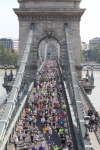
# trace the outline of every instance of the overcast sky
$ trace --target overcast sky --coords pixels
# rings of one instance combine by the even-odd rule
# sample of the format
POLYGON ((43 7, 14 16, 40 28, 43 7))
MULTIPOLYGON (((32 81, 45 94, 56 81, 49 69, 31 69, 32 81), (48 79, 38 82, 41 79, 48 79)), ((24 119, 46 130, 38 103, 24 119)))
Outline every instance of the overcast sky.
MULTIPOLYGON (((81 36, 81 40, 88 43, 90 39, 92 39, 94 37, 100 37, 100 12, 100 0, 83 0, 81 4, 81 8, 86 8, 86 10, 83 16, 82 17, 80 26, 81 36)), ((17 2, 17 0, 0 0, 0 38, 5 37, 18 38, 18 30, 19 32, 18 25, 19 27, 18 22, 17 16, 14 13, 12 9, 13 8, 18 8, 19 6, 17 2)))

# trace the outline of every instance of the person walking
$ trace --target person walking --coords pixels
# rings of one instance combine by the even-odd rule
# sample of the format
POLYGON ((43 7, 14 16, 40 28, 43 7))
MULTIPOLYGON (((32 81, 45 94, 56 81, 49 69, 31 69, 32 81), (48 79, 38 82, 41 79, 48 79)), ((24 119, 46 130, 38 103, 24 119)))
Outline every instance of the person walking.
POLYGON ((60 150, 61 147, 59 147, 56 145, 54 145, 54 142, 52 148, 53 146, 53 150, 60 150))
POLYGON ((23 149, 24 150, 28 150, 28 149, 25 145, 23 149))
POLYGON ((25 131, 23 129, 22 134, 23 142, 25 143, 26 138, 25 131))
POLYGON ((63 134, 61 138, 61 142, 62 146, 65 146, 66 142, 66 136, 63 134))
POLYGON ((67 145, 69 150, 71 149, 71 146, 72 142, 70 138, 70 136, 67 140, 67 145))
POLYGON ((52 140, 51 136, 48 136, 47 140, 48 150, 50 150, 52 144, 52 140))
POLYGON ((43 145, 42 143, 41 146, 40 145, 39 150, 45 150, 44 146, 43 145))
POLYGON ((32 149, 33 150, 38 150, 36 147, 36 145, 34 145, 32 149))
POLYGON ((22 132, 21 134, 21 130, 19 130, 17 134, 18 138, 19 143, 20 141, 22 132))
POLYGON ((43 131, 44 138, 46 138, 47 130, 47 126, 45 125, 44 124, 43 131))
POLYGON ((15 136, 14 141, 15 150, 19 150, 17 149, 18 143, 18 138, 16 137, 15 136))
POLYGON ((32 129, 30 133, 31 142, 33 143, 34 131, 32 129))
POLYGON ((59 132, 61 138, 64 133, 64 128, 62 127, 60 127, 59 132))
POLYGON ((67 146, 63 146, 65 147, 61 150, 68 150, 68 147, 67 146))
POLYGON ((98 123, 99 122, 97 117, 95 117, 95 133, 97 131, 98 123))

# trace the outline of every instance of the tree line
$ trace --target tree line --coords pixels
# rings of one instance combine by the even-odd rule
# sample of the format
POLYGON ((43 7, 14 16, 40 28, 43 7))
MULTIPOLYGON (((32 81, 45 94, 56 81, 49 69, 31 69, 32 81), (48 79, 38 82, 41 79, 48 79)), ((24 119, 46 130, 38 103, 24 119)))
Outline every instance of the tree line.
POLYGON ((98 63, 100 63, 100 44, 98 44, 95 48, 94 46, 94 50, 90 50, 84 51, 86 50, 82 51, 81 56, 81 60, 84 61, 94 61, 98 63))
POLYGON ((0 44, 0 65, 8 65, 6 66, 11 65, 16 65, 17 64, 18 52, 15 51, 7 48, 6 45, 4 45, 0 44))

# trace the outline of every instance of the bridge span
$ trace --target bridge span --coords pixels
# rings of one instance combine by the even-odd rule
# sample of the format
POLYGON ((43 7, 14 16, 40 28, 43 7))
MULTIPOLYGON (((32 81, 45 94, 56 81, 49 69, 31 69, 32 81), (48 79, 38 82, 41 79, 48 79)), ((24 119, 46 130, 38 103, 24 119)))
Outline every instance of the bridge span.
MULTIPOLYGON (((65 145, 69 146, 71 143, 71 150, 91 150, 100 149, 99 142, 99 129, 94 133, 89 133, 88 131, 89 127, 86 121, 91 118, 87 112, 89 108, 93 110, 91 111, 95 114, 96 112, 90 101, 87 96, 82 87, 79 83, 77 78, 77 74, 75 69, 75 65, 73 57, 73 53, 71 49, 69 30, 68 24, 65 24, 64 28, 65 30, 66 42, 67 48, 66 52, 68 57, 68 64, 65 65, 67 71, 66 76, 63 74, 59 59, 57 60, 53 60, 47 61, 40 58, 39 67, 37 71, 37 85, 35 79, 30 74, 26 72, 26 66, 28 59, 31 47, 32 40, 34 29, 34 25, 35 24, 31 23, 30 30, 22 58, 16 77, 15 82, 10 93, 8 100, 3 109, 0 120, 0 150, 11 150, 15 149, 14 146, 14 140, 16 141, 15 146, 17 145, 20 150, 27 146, 29 150, 33 148, 32 138, 30 138, 30 134, 35 134, 30 132, 35 129, 39 136, 34 137, 35 138, 37 137, 37 146, 38 148, 42 142, 46 150, 48 149, 48 138, 44 136, 47 129, 42 129, 42 125, 47 125, 45 126, 51 125, 52 133, 49 131, 52 135, 52 140, 54 144, 52 143, 51 149, 56 145, 62 149, 62 145, 61 141, 62 137, 60 137, 62 133, 64 133, 65 145), (17 134, 22 135, 23 139, 19 142, 15 139, 16 133, 20 130, 26 130, 17 134), (39 120, 41 118, 34 116, 38 116, 37 112, 43 115, 48 122, 48 123, 41 122, 45 119, 39 120), (39 90, 40 92, 39 98, 40 102, 36 101, 36 105, 32 104, 32 99, 37 100, 37 94, 39 90), (25 113, 25 109, 28 108, 26 111, 26 115, 28 112, 28 121, 22 120, 26 118, 25 113), (42 111, 40 112, 37 107, 41 107, 42 111), (60 105, 56 105, 56 109, 54 109, 56 103, 60 105), (34 124, 31 125, 31 119, 34 124), (42 87, 40 84, 38 83, 42 83, 42 87), (36 126, 32 126, 35 124, 36 122, 36 126), (63 131, 59 130, 63 128, 63 131), (57 125, 60 129, 58 130, 57 125), (33 118, 31 117, 33 113, 33 118), (42 98, 40 99, 41 94, 42 98), (26 141, 23 140, 26 139, 26 141), (44 80, 45 77, 45 82, 44 80), (47 98, 46 96, 47 93, 47 98)), ((35 140, 35 144, 36 144, 36 138, 35 140)))

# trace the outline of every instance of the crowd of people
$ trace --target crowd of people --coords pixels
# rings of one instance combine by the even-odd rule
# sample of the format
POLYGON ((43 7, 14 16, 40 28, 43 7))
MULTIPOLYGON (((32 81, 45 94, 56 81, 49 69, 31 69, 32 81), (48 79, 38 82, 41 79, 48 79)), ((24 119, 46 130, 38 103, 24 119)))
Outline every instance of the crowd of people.
POLYGON ((34 92, 32 92, 31 103, 26 109, 25 107, 25 114, 22 123, 22 127, 23 129, 18 131, 16 136, 14 138, 14 145, 16 150, 19 150, 19 144, 23 142, 23 146, 22 150, 30 150, 28 149, 35 150, 52 150, 50 149, 57 150, 71 150, 72 146, 72 141, 71 139, 65 131, 65 127, 67 112, 67 107, 65 102, 64 99, 60 99, 63 95, 62 90, 62 85, 60 84, 59 73, 56 61, 46 61, 45 65, 43 67, 42 71, 39 73, 37 86, 34 92), (26 144, 26 142, 29 137, 31 143, 29 144, 33 146, 32 148, 28 148, 26 144), (40 141, 40 137, 39 128, 40 128, 43 135, 42 140, 42 144, 40 141), (59 144, 55 143, 55 139, 57 142, 57 138, 61 139, 60 140, 60 147, 59 144), (54 131, 56 135, 54 140, 53 135, 54 131), (40 147, 38 146, 36 145, 40 145, 40 147))
POLYGON ((99 122, 98 118, 99 120, 99 116, 98 112, 95 113, 95 115, 91 109, 89 109, 88 112, 88 116, 90 117, 88 126, 89 130, 89 132, 95 131, 96 133, 97 130, 98 125, 99 127, 99 122))

